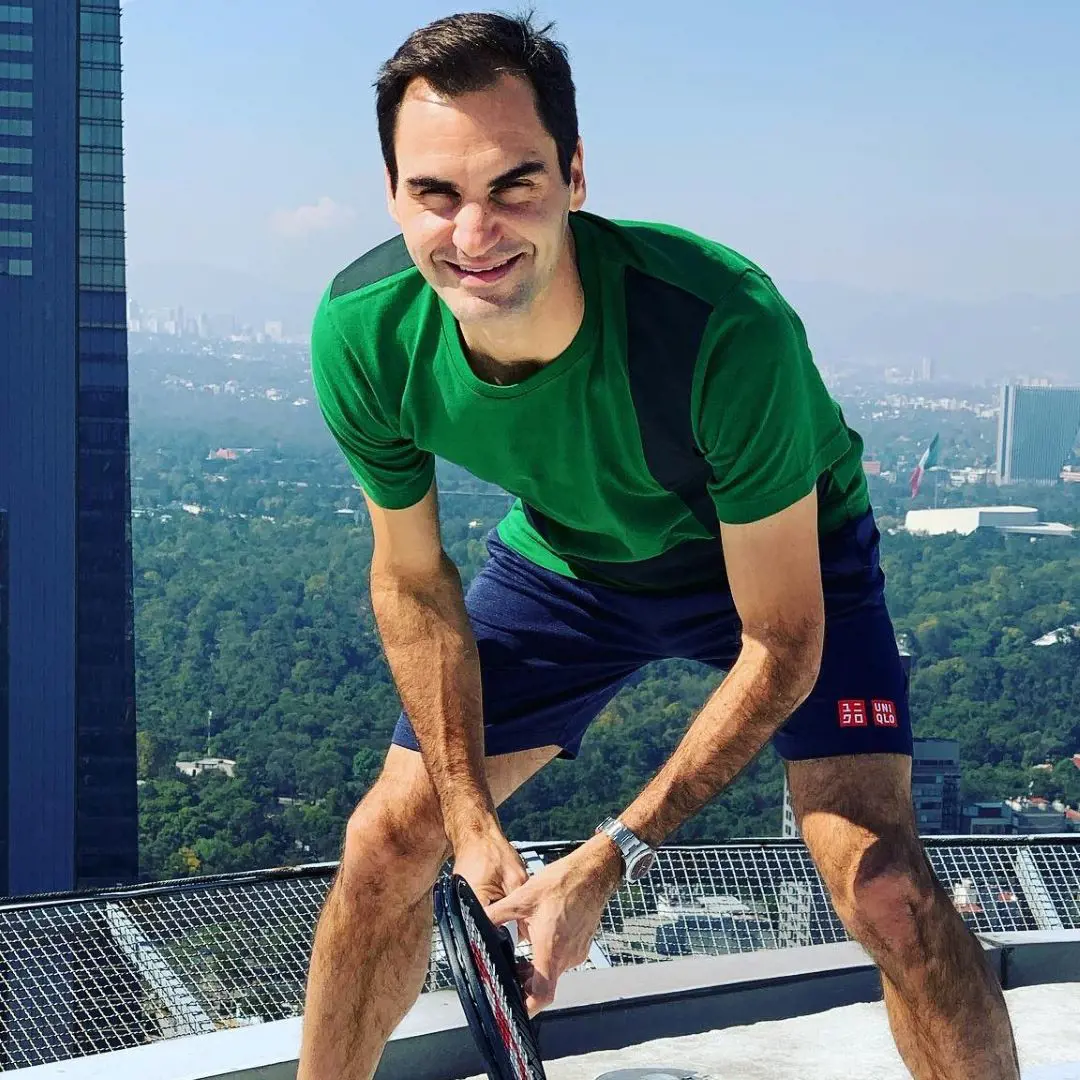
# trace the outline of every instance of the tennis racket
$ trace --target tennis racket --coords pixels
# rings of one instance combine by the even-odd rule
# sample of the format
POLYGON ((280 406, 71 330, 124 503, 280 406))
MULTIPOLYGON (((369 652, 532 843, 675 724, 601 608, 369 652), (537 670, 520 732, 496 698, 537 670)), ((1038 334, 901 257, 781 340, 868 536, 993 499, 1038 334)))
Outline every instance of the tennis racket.
POLYGON ((484 1059, 489 1080, 546 1080, 535 1029, 528 1015, 515 971, 514 946, 508 930, 492 924, 467 882, 460 875, 446 874, 435 885, 435 910, 437 924, 460 1001, 474 1039, 484 1059))

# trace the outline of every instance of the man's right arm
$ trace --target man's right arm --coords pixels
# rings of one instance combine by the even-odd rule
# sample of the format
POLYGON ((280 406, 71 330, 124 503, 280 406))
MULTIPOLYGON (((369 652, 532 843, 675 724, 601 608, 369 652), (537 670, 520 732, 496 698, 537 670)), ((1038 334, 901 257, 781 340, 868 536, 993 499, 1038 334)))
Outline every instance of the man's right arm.
POLYGON ((442 812, 444 828, 460 867, 484 900, 495 899, 526 879, 519 858, 502 834, 484 771, 484 746, 480 670, 476 644, 466 612, 459 573, 443 549, 439 532, 435 483, 420 502, 406 509, 386 510, 367 499, 375 541, 370 578, 370 593, 377 626, 394 680, 415 733, 442 812))
POLYGON ((328 427, 346 457, 365 494, 375 537, 369 587, 377 624, 394 680, 416 736, 441 809, 446 834, 454 850, 457 868, 484 900, 497 899, 526 878, 521 862, 499 827, 484 770, 481 688, 477 650, 465 610, 460 577, 442 548, 439 530, 433 456, 403 434, 395 417, 394 394, 381 384, 383 367, 355 347, 355 341, 369 339, 362 325, 348 340, 339 323, 328 291, 316 314, 312 337, 312 376, 317 400, 328 427))

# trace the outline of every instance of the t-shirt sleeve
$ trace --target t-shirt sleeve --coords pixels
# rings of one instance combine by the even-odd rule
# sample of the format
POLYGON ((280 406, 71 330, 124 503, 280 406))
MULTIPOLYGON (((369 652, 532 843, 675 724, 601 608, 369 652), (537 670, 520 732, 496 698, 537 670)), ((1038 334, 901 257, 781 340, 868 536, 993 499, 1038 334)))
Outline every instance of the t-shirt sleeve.
POLYGON ((315 317, 312 335, 312 375, 316 398, 324 420, 345 456, 353 474, 369 498, 377 505, 386 509, 402 509, 414 505, 427 494, 434 476, 434 456, 422 450, 400 432, 381 406, 368 373, 340 330, 328 299, 324 297, 315 317))
POLYGON ((843 456, 850 446, 849 432, 814 363, 801 321, 766 277, 750 270, 712 316, 703 343, 695 389, 695 422, 699 445, 712 469, 708 488, 721 523, 748 524, 779 512, 810 493, 821 474, 843 456))

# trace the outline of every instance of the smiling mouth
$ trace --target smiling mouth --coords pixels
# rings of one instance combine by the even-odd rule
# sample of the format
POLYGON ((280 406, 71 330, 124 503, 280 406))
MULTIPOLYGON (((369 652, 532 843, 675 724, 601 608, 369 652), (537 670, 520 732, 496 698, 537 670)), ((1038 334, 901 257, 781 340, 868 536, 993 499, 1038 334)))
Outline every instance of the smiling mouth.
POLYGON ((461 280, 475 281, 488 283, 498 280, 510 271, 518 262, 523 255, 519 253, 497 263, 482 267, 468 266, 448 261, 445 263, 461 280))

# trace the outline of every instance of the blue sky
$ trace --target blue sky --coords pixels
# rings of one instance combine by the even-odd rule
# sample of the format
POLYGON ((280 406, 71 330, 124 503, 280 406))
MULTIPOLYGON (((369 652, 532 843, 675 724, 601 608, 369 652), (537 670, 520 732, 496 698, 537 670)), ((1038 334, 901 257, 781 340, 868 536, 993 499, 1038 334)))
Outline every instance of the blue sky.
MULTIPOLYGON (((553 0, 537 8, 569 47, 578 93, 591 210, 611 216, 673 221, 738 248, 783 281, 816 281, 933 297, 985 301, 1016 292, 1053 295, 1080 291, 1080 162, 1080 4, 1072 0, 915 0, 902 4, 873 0, 781 0, 645 3, 638 0, 553 0)), ((123 16, 129 257, 133 295, 150 266, 198 264, 253 275, 281 289, 314 294, 337 269, 392 233, 383 200, 371 85, 379 63, 417 26, 461 8, 433 2, 373 3, 363 0, 127 0, 123 16)))

